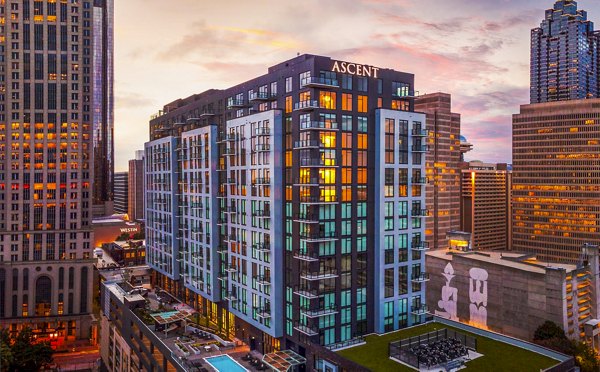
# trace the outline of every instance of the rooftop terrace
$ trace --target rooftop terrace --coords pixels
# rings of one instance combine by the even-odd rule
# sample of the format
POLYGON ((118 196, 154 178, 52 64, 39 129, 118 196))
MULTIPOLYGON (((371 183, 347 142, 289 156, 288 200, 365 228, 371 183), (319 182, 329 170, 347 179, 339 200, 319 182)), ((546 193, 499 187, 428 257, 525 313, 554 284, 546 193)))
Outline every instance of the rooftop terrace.
POLYGON ((506 337, 485 331, 477 330, 477 334, 464 331, 470 326, 459 325, 461 329, 437 322, 433 322, 422 325, 383 335, 370 335, 365 338, 366 344, 338 351, 338 354, 369 369, 374 372, 381 371, 387 372, 392 371, 411 371, 415 370, 389 358, 389 344, 398 340, 420 335, 445 328, 455 330, 477 339, 477 352, 484 355, 466 363, 466 371, 502 371, 539 372, 569 360, 570 358, 548 350, 547 356, 537 352, 542 348, 513 339, 518 346, 512 345, 503 341, 506 337), (533 350, 526 349, 527 345, 531 345, 533 350), (483 333, 487 333, 489 337, 482 336, 483 333))

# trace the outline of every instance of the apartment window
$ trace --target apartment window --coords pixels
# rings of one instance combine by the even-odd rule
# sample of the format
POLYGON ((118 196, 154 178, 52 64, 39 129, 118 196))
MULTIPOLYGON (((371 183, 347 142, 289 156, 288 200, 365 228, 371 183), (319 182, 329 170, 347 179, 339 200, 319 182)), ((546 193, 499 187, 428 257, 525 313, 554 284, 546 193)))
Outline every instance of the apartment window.
POLYGON ((292 92, 292 77, 287 77, 285 81, 285 92, 288 93, 292 92))
POLYGON ((354 89, 352 88, 353 84, 352 85, 353 80, 352 75, 344 74, 341 77, 341 85, 342 89, 350 90, 354 89))
POLYGON ((334 92, 329 92, 321 91, 320 94, 320 107, 326 109, 335 110, 336 108, 336 93, 334 92))
POLYGON ((299 74, 299 78, 300 88, 302 88, 307 84, 310 82, 311 74, 310 70, 299 74))
POLYGON ((368 110, 368 96, 360 95, 358 95, 357 100, 357 111, 362 113, 366 113, 368 110))
POLYGON ((361 77, 357 78, 357 90, 363 92, 367 92, 368 90, 368 79, 365 77, 361 77))
POLYGON ((342 93, 342 110, 347 111, 352 111, 352 101, 353 97, 352 94, 348 93, 342 93))

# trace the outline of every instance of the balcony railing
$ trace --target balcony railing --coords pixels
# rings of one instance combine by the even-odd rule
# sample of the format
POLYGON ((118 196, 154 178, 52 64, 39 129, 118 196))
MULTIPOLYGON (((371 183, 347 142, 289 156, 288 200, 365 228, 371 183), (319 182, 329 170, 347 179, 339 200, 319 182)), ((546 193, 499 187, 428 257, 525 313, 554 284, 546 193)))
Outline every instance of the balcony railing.
POLYGON ((217 142, 226 142, 235 141, 240 138, 239 137, 237 134, 233 133, 225 133, 221 132, 218 137, 217 142))
POLYGON ((254 277, 258 285, 265 286, 271 285, 271 279, 269 276, 259 275, 254 277))
POLYGON ((271 213, 270 210, 257 210, 252 213, 252 216, 258 218, 269 218, 271 217, 271 213))
POLYGON ((253 134, 256 136, 269 136, 271 133, 271 129, 268 127, 260 127, 254 129, 253 134))
POLYGON ((237 294, 236 294, 233 292, 228 292, 224 298, 226 300, 232 302, 237 300, 237 294))
POLYGON ((277 99, 277 98, 276 94, 274 94, 266 92, 252 92, 254 93, 250 94, 249 99, 251 102, 260 101, 269 101, 277 99))
POLYGON ((412 249, 416 251, 425 251, 429 250, 429 242, 423 241, 413 241, 412 244, 412 249))
POLYGON ((416 137, 425 137, 429 136, 429 131, 425 129, 416 128, 412 130, 412 135, 416 137))
POLYGON ((332 159, 312 158, 300 158, 300 163, 299 161, 301 167, 338 167, 336 160, 337 159, 332 159))
POLYGON ((319 335, 319 331, 318 327, 305 325, 298 323, 294 326, 294 329, 301 333, 305 334, 305 335, 310 337, 317 336, 319 335))
POLYGON ((261 253, 265 253, 270 252, 271 248, 270 244, 264 243, 258 243, 253 245, 253 249, 254 249, 261 253))
POLYGON ((324 316, 332 315, 338 313, 338 309, 335 305, 323 306, 313 306, 307 305, 309 306, 302 306, 300 309, 301 314, 307 317, 312 318, 316 318, 324 316))
POLYGON ((252 185, 270 185, 271 183, 271 179, 269 178, 257 178, 252 181, 252 185))
POLYGON ((229 100, 227 106, 228 109, 249 107, 246 101, 242 99, 232 99, 234 100, 229 100))
POLYGON ((227 148, 223 150, 222 155, 225 156, 233 156, 237 153, 236 152, 234 148, 227 148))
POLYGON ((267 152, 271 150, 271 148, 270 144, 256 144, 254 147, 253 152, 267 152))
POLYGON ((413 152, 426 153, 428 150, 428 146, 426 145, 415 145, 417 146, 412 146, 412 150, 413 152))
POLYGON ((325 148, 326 146, 321 141, 317 140, 302 140, 300 141, 295 141, 294 144, 293 149, 297 150, 300 149, 308 149, 315 148, 313 149, 325 148))
POLYGON ((414 209, 411 211, 411 215, 414 217, 428 217, 429 215, 429 210, 427 209, 414 209))
POLYGON ((422 304, 422 305, 415 306, 411 306, 411 313, 418 316, 425 315, 429 313, 428 308, 426 304, 422 304))
POLYGON ((411 281, 414 283, 421 283, 429 281, 430 279, 429 273, 419 273, 417 274, 412 276, 411 281))
POLYGON ((319 186, 320 182, 319 178, 313 178, 304 177, 300 178, 295 178, 293 186, 319 186))
POLYGON ((300 232, 299 236, 300 240, 304 240, 312 242, 317 242, 334 241, 340 238, 336 232, 330 232, 320 231, 318 232, 300 232))
POLYGON ((301 197, 300 199, 300 203, 305 204, 318 204, 337 203, 338 201, 337 196, 333 195, 328 195, 330 196, 317 196, 315 197, 311 196, 301 197))
POLYGON ((270 307, 266 307, 266 306, 264 307, 256 307, 255 309, 257 313, 257 316, 261 318, 270 318, 271 316, 271 312, 270 307))
POLYGON ((338 130, 338 126, 337 122, 323 121, 302 121, 304 122, 300 122, 300 130, 319 130, 336 131, 338 130))
POLYGON ((394 98, 399 98, 404 99, 415 98, 419 93, 418 91, 414 91, 398 90, 392 94, 394 98))
POLYGON ((299 213, 295 215, 294 220, 294 221, 302 223, 311 224, 320 223, 320 218, 318 214, 314 213, 299 213))
POLYGON ((293 293, 301 297, 308 299, 315 299, 323 296, 318 289, 310 288, 302 286, 296 286, 293 291, 293 293))
POLYGON ((428 178, 426 177, 412 177, 411 182, 412 180, 412 184, 427 184, 428 182, 428 178))
POLYGON ((301 101, 296 103, 294 106, 294 111, 308 111, 320 108, 318 100, 304 100, 306 101, 301 101))
POLYGON ((307 250, 295 250, 293 254, 293 258, 303 261, 310 262, 314 262, 319 261, 320 258, 318 253, 316 252, 311 251, 307 250))
POLYGON ((301 80, 301 87, 309 87, 330 88, 338 88, 339 84, 338 80, 334 79, 314 76, 310 76, 301 80))
POLYGON ((330 279, 337 278, 338 274, 337 270, 333 268, 327 268, 322 270, 314 271, 305 271, 301 273, 301 278, 310 281, 314 281, 330 279))

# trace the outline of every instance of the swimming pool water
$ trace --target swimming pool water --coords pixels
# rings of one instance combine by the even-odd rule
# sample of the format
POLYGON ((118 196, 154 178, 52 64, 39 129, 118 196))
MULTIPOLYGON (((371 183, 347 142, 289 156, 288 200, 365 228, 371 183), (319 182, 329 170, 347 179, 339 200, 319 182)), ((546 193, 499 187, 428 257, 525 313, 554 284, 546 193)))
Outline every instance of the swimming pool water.
POLYGON ((206 363, 207 362, 217 370, 221 372, 248 372, 248 370, 243 367, 227 355, 224 355, 215 357, 205 358, 206 363))

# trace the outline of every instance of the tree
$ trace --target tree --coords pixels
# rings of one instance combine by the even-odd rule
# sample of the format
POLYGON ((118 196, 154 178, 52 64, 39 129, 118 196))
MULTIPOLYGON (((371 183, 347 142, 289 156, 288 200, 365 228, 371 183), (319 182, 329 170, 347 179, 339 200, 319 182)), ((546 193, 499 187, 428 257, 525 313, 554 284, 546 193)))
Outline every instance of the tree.
POLYGON ((32 332, 30 328, 24 328, 15 336, 9 336, 7 332, 3 330, 0 334, 0 344, 2 371, 16 372, 17 371, 37 371, 45 364, 51 363, 53 360, 52 355, 54 351, 48 342, 35 342, 32 332))
POLYGON ((576 365, 579 366, 582 372, 596 372, 600 370, 600 364, 595 352, 588 344, 578 341, 568 339, 562 329, 556 324, 550 321, 547 321, 535 330, 534 337, 534 342, 542 346, 555 350, 564 354, 574 356, 576 365))
POLYGON ((555 323, 551 321, 545 321, 541 326, 537 328, 534 334, 534 341, 538 341, 549 340, 556 338, 557 339, 566 339, 566 336, 562 328, 555 323))

